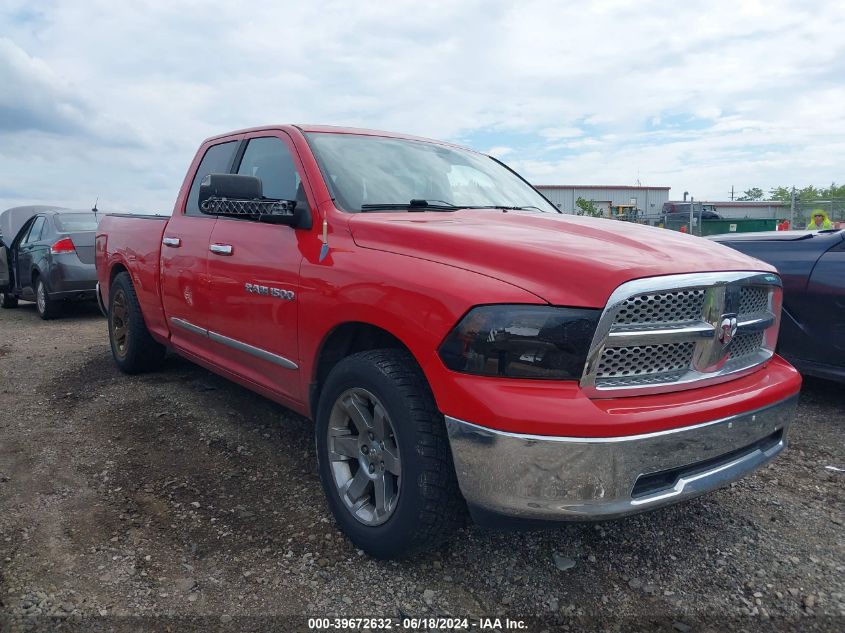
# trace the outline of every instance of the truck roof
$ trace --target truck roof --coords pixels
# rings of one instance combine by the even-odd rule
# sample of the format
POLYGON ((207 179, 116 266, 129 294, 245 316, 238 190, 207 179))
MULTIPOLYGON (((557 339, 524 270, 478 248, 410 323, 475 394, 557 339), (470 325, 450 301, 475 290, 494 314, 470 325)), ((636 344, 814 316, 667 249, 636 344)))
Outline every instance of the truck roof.
POLYGON ((204 142, 236 135, 262 131, 279 130, 289 130, 294 127, 303 133, 312 133, 350 134, 391 138, 419 141, 471 151, 477 151, 459 145, 429 138, 400 133, 363 128, 310 124, 272 124, 231 131, 210 137, 204 142))

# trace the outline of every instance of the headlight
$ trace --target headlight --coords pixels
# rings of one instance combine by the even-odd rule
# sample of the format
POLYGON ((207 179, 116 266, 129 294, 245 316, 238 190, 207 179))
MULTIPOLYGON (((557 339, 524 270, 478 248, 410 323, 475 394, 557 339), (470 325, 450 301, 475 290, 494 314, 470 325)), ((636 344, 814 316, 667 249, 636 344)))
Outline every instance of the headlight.
POLYGON ((439 353, 445 365, 451 370, 486 376, 567 380, 579 380, 583 372, 587 354, 602 310, 528 305, 491 305, 474 308, 464 317, 441 345, 439 353))

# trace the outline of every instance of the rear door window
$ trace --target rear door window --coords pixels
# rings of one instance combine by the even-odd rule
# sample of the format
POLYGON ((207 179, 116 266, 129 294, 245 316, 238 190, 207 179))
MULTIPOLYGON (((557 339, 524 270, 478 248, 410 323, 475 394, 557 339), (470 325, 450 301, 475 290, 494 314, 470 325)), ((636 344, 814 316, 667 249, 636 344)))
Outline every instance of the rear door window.
POLYGON ((45 216, 38 216, 34 221, 30 228, 27 236, 24 241, 24 243, 31 243, 36 242, 41 239, 41 236, 45 221, 45 216))
POLYGON ((185 215, 196 216, 202 216, 198 205, 199 189, 201 181, 206 175, 214 173, 229 173, 233 157, 239 141, 230 141, 212 146, 207 150, 196 172, 188 197, 185 210, 185 215))

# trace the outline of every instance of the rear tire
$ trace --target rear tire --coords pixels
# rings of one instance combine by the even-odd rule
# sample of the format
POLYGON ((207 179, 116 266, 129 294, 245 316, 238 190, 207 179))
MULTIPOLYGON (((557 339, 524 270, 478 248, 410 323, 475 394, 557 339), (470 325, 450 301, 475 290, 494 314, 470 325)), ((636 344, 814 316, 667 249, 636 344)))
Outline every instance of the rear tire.
POLYGON ((135 291, 128 273, 122 272, 115 276, 110 287, 108 323, 110 344, 114 360, 120 370, 128 374, 135 374, 154 370, 161 366, 167 349, 152 338, 145 323, 135 291))
POLYGON ((18 297, 14 295, 7 292, 2 292, 0 295, 0 308, 7 309, 12 309, 18 307, 18 297))
POLYGON ((36 308, 39 315, 43 320, 52 320, 60 315, 62 306, 59 301, 50 298, 46 285, 39 276, 35 282, 36 308))
POLYGON ((356 546, 375 558, 384 559, 405 557, 440 544, 453 530, 465 522, 466 506, 459 490, 443 418, 436 405, 428 383, 413 357, 404 350, 382 349, 358 353, 341 360, 331 371, 320 394, 316 427, 316 442, 320 477, 331 510, 339 526, 356 546))

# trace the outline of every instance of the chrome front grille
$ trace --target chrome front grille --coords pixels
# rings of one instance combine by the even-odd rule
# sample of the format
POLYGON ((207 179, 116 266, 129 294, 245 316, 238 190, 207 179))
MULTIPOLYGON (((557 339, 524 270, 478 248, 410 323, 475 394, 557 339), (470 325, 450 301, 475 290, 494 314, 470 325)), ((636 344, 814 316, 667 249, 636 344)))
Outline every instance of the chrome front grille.
POLYGON ((689 366, 694 346, 694 342, 683 342, 641 346, 606 348, 602 354, 597 374, 598 379, 630 377, 669 373, 684 370, 689 366))
POLYGON ((643 294, 626 299, 621 306, 615 322, 621 324, 666 323, 682 322, 694 319, 701 314, 705 291, 701 289, 694 289, 660 293, 643 294))
POLYGON ((730 360, 736 360, 752 356, 758 352, 763 344, 763 332, 757 332, 739 333, 735 338, 730 349, 729 354, 730 360))
POLYGON ((675 275, 643 279, 623 284, 613 294, 601 318, 591 347, 581 384, 591 397, 606 397, 670 391, 695 387, 753 369, 770 358, 774 352, 779 322, 782 292, 780 280, 776 275, 747 272, 675 275))
POLYGON ((747 286, 740 289, 740 298, 739 313, 742 315, 749 315, 764 312, 768 310, 769 298, 769 293, 767 288, 756 286, 747 286))

